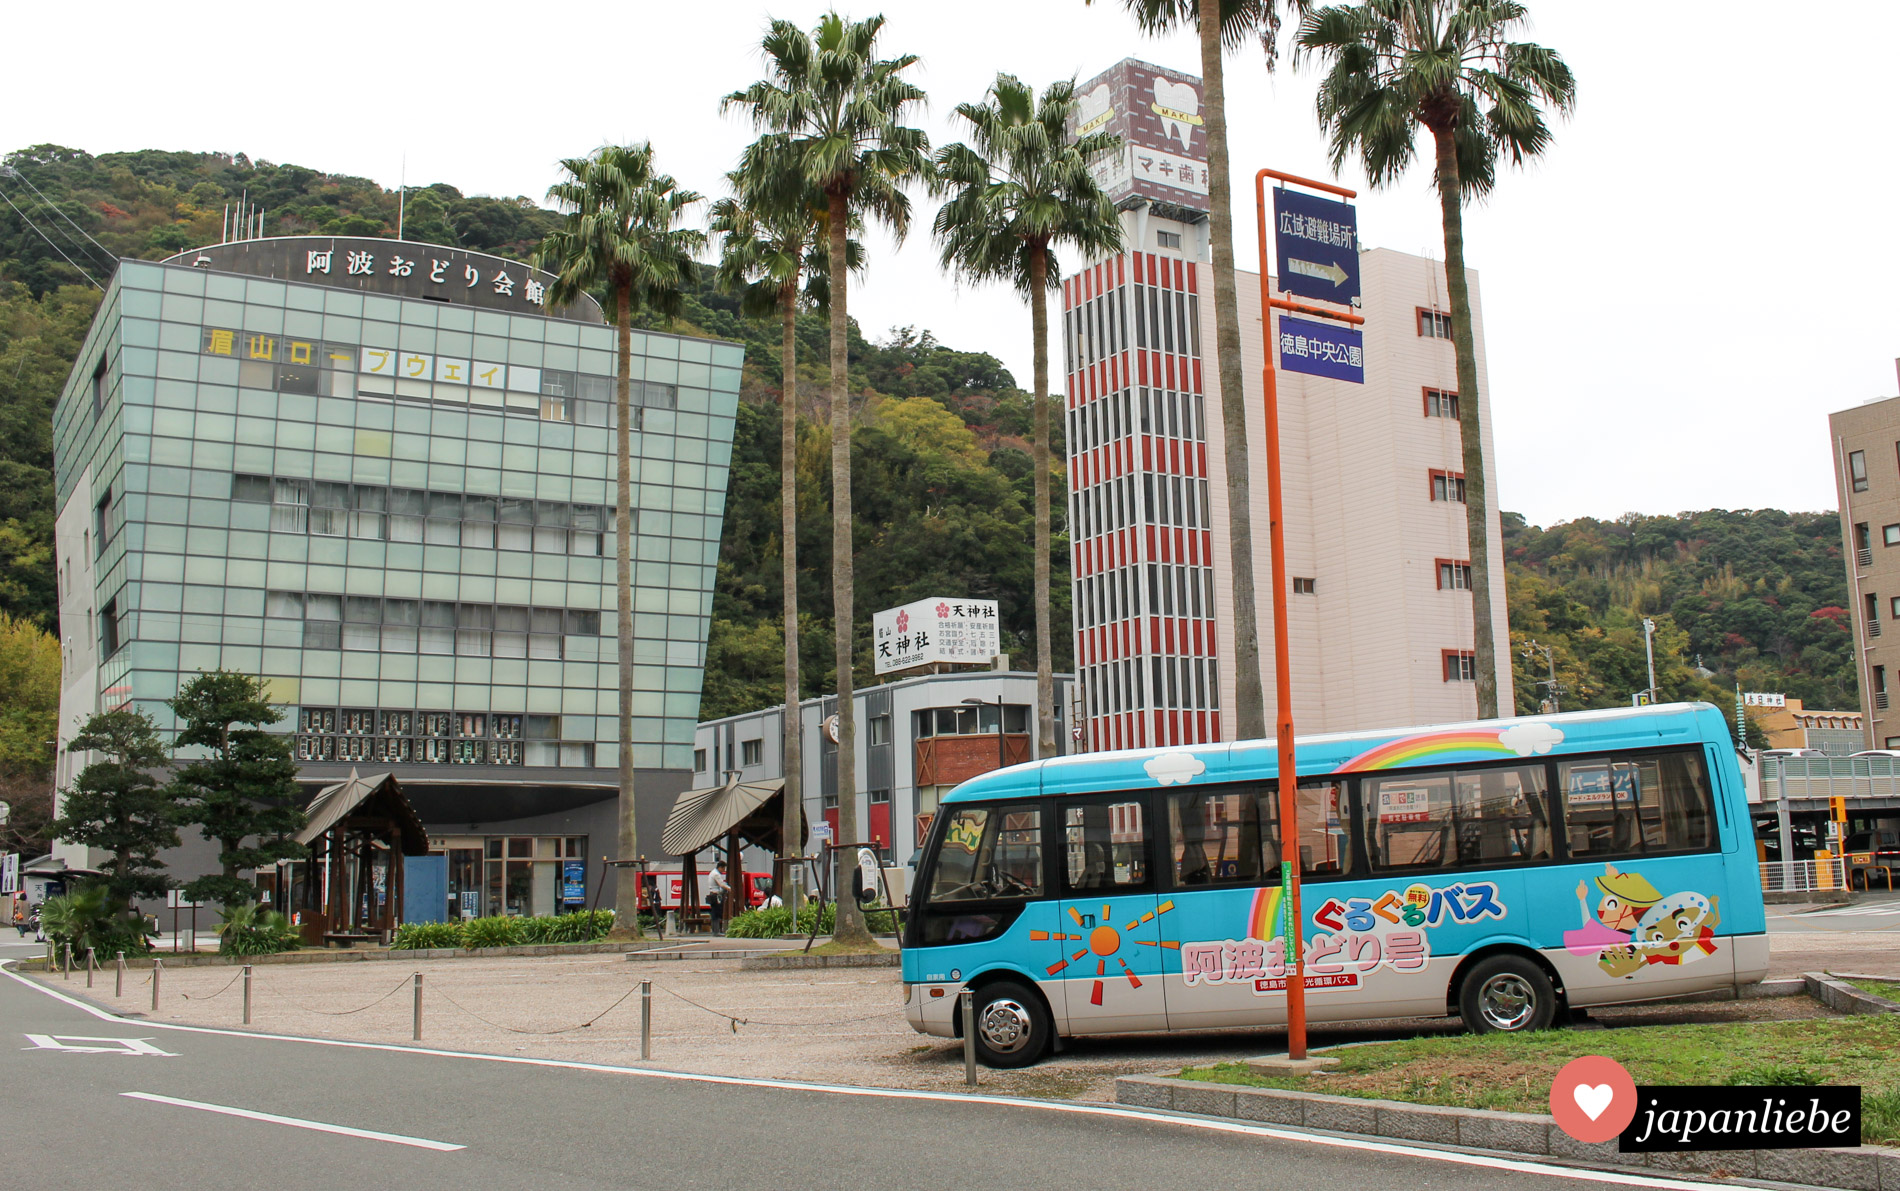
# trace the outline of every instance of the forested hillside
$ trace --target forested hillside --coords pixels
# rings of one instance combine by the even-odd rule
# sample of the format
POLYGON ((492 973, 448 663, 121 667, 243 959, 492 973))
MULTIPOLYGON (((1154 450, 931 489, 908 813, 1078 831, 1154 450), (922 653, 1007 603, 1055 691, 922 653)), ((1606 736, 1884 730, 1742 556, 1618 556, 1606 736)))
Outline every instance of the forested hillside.
MULTIPOLYGON (((1521 652, 1531 638, 1552 647, 1565 709, 1623 704, 1646 683, 1641 618, 1655 619, 1658 683, 1664 696, 1732 701, 1734 687, 1790 693, 1815 706, 1857 706, 1849 615, 1835 514, 1715 510, 1677 515, 1582 519, 1542 529, 1506 513, 1505 546, 1519 709, 1536 709, 1546 664, 1521 652)), ((217 238, 224 207, 246 197, 265 211, 265 234, 395 235, 397 196, 370 181, 235 156, 157 151, 92 156, 75 149, 41 146, 7 155, 0 190, 14 206, 0 206, 0 611, 54 628, 50 412, 98 299, 87 272, 102 280, 115 256, 156 258, 217 238)), ((932 593, 997 598, 1003 606, 1004 646, 1021 666, 1034 660, 1028 401, 995 356, 949 348, 918 327, 877 328, 868 339, 854 323, 850 338, 851 386, 861 413, 854 439, 858 501, 858 607, 866 612, 932 593)), ((779 327, 741 319, 735 302, 702 284, 688 295, 675 331, 740 339, 748 346, 701 714, 715 717, 778 702, 781 659, 778 490, 779 327)), ((826 689, 831 657, 827 433, 822 406, 828 336, 822 319, 799 319, 802 652, 807 695, 826 689)), ((556 217, 529 198, 475 198, 441 183, 408 191, 405 234, 518 258, 529 254, 556 217)), ((1056 584, 1057 667, 1070 666, 1067 585, 1056 584)), ((1058 577, 1067 571, 1067 527, 1058 501, 1053 566, 1058 577)))

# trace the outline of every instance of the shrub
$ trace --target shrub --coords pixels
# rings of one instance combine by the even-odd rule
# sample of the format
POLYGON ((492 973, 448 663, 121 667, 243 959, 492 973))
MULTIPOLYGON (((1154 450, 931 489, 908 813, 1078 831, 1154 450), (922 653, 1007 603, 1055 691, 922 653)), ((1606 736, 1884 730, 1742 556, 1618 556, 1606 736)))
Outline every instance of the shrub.
POLYGON ((1770 1062, 1751 1066, 1739 1070, 1730 1075, 1726 1081, 1729 1086, 1817 1086, 1825 1082, 1824 1076, 1810 1069, 1796 1065, 1770 1062))
POLYGON ((456 923, 406 924, 398 930, 391 949, 422 949, 451 947, 474 948, 594 942, 604 938, 612 928, 614 919, 612 910, 576 911, 559 916, 511 917, 504 916, 469 919, 456 923))
POLYGON ((220 911, 222 921, 218 929, 220 954, 242 957, 280 953, 302 947, 301 935, 284 914, 264 909, 260 903, 245 903, 231 904, 220 911))
MULTIPOLYGON (((726 938, 780 938, 792 932, 792 916, 789 908, 777 907, 745 912, 735 916, 728 925, 726 938)), ((830 934, 835 930, 836 903, 826 902, 821 914, 808 903, 798 911, 797 933, 808 935, 813 933, 830 934)), ((896 929, 896 915, 894 911, 873 906, 865 910, 866 923, 872 931, 889 932, 896 929)))
POLYGON ((406 923, 399 927, 390 949, 417 950, 458 948, 464 945, 461 923, 453 922, 406 923))

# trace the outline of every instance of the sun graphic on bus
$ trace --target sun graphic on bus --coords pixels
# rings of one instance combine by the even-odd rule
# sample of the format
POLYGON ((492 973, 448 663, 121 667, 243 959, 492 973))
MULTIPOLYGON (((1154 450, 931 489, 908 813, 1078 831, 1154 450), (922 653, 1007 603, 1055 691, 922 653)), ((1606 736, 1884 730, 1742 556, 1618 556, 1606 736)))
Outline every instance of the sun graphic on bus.
MULTIPOLYGON (((1155 910, 1143 913, 1119 929, 1112 925, 1113 913, 1108 903, 1103 905, 1099 924, 1089 929, 1082 914, 1072 906, 1067 911, 1078 929, 1087 929, 1088 934, 1042 931, 1030 931, 1031 941, 1079 942, 1087 945, 1047 968, 1051 977, 1092 955, 1096 957, 1096 970, 1090 1000, 1091 1005, 1100 1006, 1103 1002, 1105 982, 1109 975, 1108 962, 1114 959, 1132 988, 1139 989, 1143 983, 1120 953, 1125 936, 1173 909, 1173 900, 1163 901, 1155 910)), ((1137 945, 1177 950, 1181 946, 1177 940, 1127 940, 1137 945)))

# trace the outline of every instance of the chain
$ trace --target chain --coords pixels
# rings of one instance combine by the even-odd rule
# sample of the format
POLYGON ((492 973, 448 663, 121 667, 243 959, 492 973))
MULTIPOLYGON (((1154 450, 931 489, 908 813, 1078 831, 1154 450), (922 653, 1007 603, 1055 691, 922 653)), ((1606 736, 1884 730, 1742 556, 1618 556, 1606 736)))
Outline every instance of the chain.
POLYGON ((405 978, 388 992, 366 1004, 357 1008, 343 1011, 328 1011, 312 1008, 278 991, 267 983, 263 984, 264 988, 280 998, 307 1012, 328 1016, 346 1016, 362 1012, 382 1002, 405 988, 411 987, 413 978, 405 978))
POLYGON ((227 991, 243 977, 244 973, 241 969, 229 982, 215 993, 194 998, 191 994, 185 993, 179 994, 187 1001, 194 999, 205 1000, 213 999, 227 991))
POLYGON ((740 1024, 787 1028, 802 1028, 825 1027, 855 1024, 905 1012, 902 1008, 888 1010, 873 1014, 830 1022, 776 1022, 735 1016, 706 1006, 664 986, 658 986, 660 990, 702 1011, 730 1022, 734 1034, 740 1024))
POLYGON ((566 1033, 587 1028, 604 1017, 633 995, 637 988, 631 988, 604 1010, 585 1021, 573 1026, 542 1030, 519 1029, 496 1022, 462 1005, 437 986, 430 986, 432 992, 440 996, 451 1005, 466 1014, 490 1026, 510 1033, 526 1035, 550 1035, 566 1033))

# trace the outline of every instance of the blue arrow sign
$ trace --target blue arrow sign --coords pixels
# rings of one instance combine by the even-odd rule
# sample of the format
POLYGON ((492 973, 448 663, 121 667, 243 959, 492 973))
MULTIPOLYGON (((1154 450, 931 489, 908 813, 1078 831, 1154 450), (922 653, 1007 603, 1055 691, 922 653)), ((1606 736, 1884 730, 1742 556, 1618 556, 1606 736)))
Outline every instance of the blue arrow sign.
POLYGON ((1357 329, 1282 315, 1278 321, 1280 368, 1285 371, 1297 372, 1355 383, 1364 383, 1363 333, 1357 329))
POLYGON ((1274 190, 1276 261, 1279 288, 1285 292, 1344 305, 1355 304, 1361 293, 1356 211, 1353 205, 1280 187, 1274 190))

